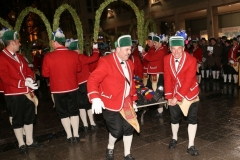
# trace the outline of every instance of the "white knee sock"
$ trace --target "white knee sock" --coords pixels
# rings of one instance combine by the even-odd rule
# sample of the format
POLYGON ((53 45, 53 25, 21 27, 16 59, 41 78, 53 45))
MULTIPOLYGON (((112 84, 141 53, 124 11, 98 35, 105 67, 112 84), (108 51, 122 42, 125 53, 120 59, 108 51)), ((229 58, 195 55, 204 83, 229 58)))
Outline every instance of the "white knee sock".
POLYGON ((87 111, 90 122, 91 125, 95 126, 96 125, 94 121, 94 118, 92 113, 92 109, 91 109, 87 110, 87 111))
POLYGON ((201 73, 203 79, 204 77, 204 70, 201 70, 201 73))
POLYGON ((26 143, 27 145, 31 145, 33 142, 33 124, 28 124, 30 125, 24 125, 24 129, 26 133, 26 143))
POLYGON ((22 128, 16 128, 18 129, 14 129, 14 132, 18 142, 19 146, 19 147, 23 145, 25 145, 23 138, 22 128))
POLYGON ((129 153, 130 154, 131 145, 132 143, 133 135, 129 135, 131 136, 123 136, 124 148, 124 154, 126 157, 129 153))
POLYGON ((171 123, 172 133, 173 135, 172 139, 173 139, 177 140, 178 138, 177 133, 178 135, 179 123, 175 124, 173 124, 171 123))
POLYGON ((201 75, 198 75, 198 82, 200 85, 201 81, 201 75))
POLYGON ((72 116, 70 117, 70 121, 73 131, 74 138, 75 137, 79 137, 78 131, 79 127, 79 116, 72 116))
POLYGON ((216 71, 212 71, 212 75, 213 79, 216 79, 216 71))
POLYGON ((228 78, 229 82, 231 82, 232 75, 230 74, 229 73, 228 78))
POLYGON ((70 119, 68 116, 67 118, 63 118, 62 117, 61 122, 64 128, 67 135, 67 139, 72 137, 71 126, 70 119))
POLYGON ((233 76, 234 80, 235 85, 238 81, 238 75, 234 74, 233 76))
POLYGON ((216 78, 217 80, 219 77, 220 71, 216 71, 216 75, 217 73, 216 78))
POLYGON ((114 149, 115 141, 116 143, 117 138, 113 137, 110 132, 109 134, 109 138, 108 147, 106 148, 110 149, 114 149))
POLYGON ((206 77, 209 78, 209 70, 206 70, 206 77))
POLYGON ((87 127, 88 126, 87 119, 86 110, 84 109, 79 109, 80 111, 80 117, 82 121, 84 126, 87 127))
POLYGON ((189 147, 194 146, 194 141, 197 129, 197 124, 190 124, 188 125, 188 129, 189 143, 188 148, 191 148, 189 147))
POLYGON ((228 81, 227 80, 227 74, 225 74, 223 75, 224 79, 224 82, 228 81))
POLYGON ((160 104, 158 109, 157 109, 159 113, 162 113, 163 112, 163 108, 160 104))

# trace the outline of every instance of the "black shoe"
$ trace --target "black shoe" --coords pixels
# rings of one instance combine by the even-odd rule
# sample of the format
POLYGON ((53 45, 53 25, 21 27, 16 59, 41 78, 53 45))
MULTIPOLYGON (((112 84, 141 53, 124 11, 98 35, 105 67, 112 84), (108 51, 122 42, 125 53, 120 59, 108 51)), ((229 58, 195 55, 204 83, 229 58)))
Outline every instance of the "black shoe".
POLYGON ((124 157, 124 160, 135 160, 135 158, 133 158, 131 154, 128 154, 128 155, 124 157))
POLYGON ((73 137, 73 142, 76 143, 80 141, 80 138, 78 137, 73 137))
POLYGON ((71 137, 67 139, 68 143, 73 143, 74 142, 74 138, 72 137, 71 137))
POLYGON ((84 132, 87 132, 88 130, 88 126, 84 126, 84 132))
POLYGON ((106 160, 114 160, 114 150, 112 149, 107 149, 106 152, 106 160))
POLYGON ((98 126, 96 125, 91 125, 91 130, 97 130, 98 128, 98 126))
POLYGON ((168 146, 169 149, 174 149, 176 147, 177 141, 174 139, 173 138, 169 144, 169 148, 168 146))
POLYGON ((192 156, 198 156, 199 155, 198 150, 196 150, 194 146, 191 146, 191 147, 187 149, 187 153, 191 155, 192 156))
POLYGON ((26 145, 23 145, 19 147, 19 153, 22 154, 28 154, 28 150, 26 145))
POLYGON ((27 148, 38 148, 43 147, 43 144, 39 144, 39 143, 35 141, 35 143, 34 141, 31 145, 27 145, 27 148))

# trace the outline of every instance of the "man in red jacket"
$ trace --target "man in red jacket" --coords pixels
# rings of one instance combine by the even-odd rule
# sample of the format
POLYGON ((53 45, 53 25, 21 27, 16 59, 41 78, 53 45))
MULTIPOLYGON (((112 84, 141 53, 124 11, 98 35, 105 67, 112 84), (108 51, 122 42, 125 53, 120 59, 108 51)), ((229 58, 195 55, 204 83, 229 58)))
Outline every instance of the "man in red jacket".
POLYGON ((23 56, 17 53, 21 44, 20 43, 18 37, 18 33, 14 31, 10 30, 2 30, 1 33, 2 37, 0 37, 5 47, 0 54, 0 78, 2 82, 3 90, 7 107, 10 117, 12 117, 12 124, 11 124, 18 142, 19 148, 19 152, 22 154, 28 154, 28 148, 35 148, 43 146, 37 143, 33 141, 33 125, 35 118, 35 105, 33 101, 34 96, 33 90, 38 88, 36 83, 34 83, 34 74, 30 68, 29 68, 27 63, 23 56), (26 133, 26 145, 23 139, 23 127, 26 133))
POLYGON ((138 45, 138 41, 137 40, 133 40, 135 41, 132 41, 132 53, 130 57, 130 58, 132 61, 134 65, 134 76, 138 76, 139 78, 143 79, 143 66, 140 56, 137 45, 138 45))
POLYGON ((42 69, 42 75, 45 77, 49 77, 50 81, 50 90, 53 95, 57 113, 67 134, 67 142, 71 143, 80 141, 78 132, 79 124, 79 113, 77 100, 78 98, 78 82, 77 73, 81 71, 81 64, 77 53, 73 51, 69 50, 65 47, 65 37, 61 30, 57 28, 56 32, 52 32, 52 44, 54 51, 49 53, 45 55, 43 62, 42 69), (71 129, 71 125, 73 130, 73 135, 71 129))
POLYGON ((231 82, 231 78, 233 75, 234 83, 237 84, 238 80, 238 66, 239 64, 238 59, 237 59, 240 54, 240 48, 237 41, 237 38, 233 38, 232 43, 233 44, 231 48, 228 53, 228 59, 230 67, 229 65, 228 69, 229 67, 228 76, 229 82, 231 82))
POLYGON ((173 136, 171 141, 169 145, 169 149, 175 148, 177 143, 177 135, 179 127, 179 122, 182 117, 182 112, 187 117, 189 142, 187 151, 190 155, 195 156, 199 155, 198 151, 194 148, 194 141, 196 133, 198 120, 198 104, 199 98, 198 100, 199 88, 198 83, 196 77, 197 63, 196 59, 188 53, 184 51, 184 37, 186 37, 185 32, 177 32, 177 36, 171 37, 169 41, 171 53, 164 58, 164 79, 165 97, 168 101, 169 108, 171 116, 171 125, 173 136))
MULTIPOLYGON (((133 113, 132 106, 136 107, 135 104, 135 100, 137 100, 137 96, 135 88, 135 84, 133 79, 133 75, 134 67, 132 62, 128 59, 131 53, 131 47, 132 43, 130 35, 125 35, 118 38, 117 42, 115 43, 116 47, 116 52, 111 53, 107 56, 102 57, 99 61, 97 68, 91 73, 87 83, 88 94, 90 102, 92 102, 92 111, 97 114, 102 113, 102 107, 103 109, 103 116, 106 122, 108 128, 110 132, 109 137, 109 141, 106 154, 106 159, 110 160, 114 160, 114 145, 117 139, 123 136, 124 148, 124 160, 134 160, 130 153, 130 151, 133 135, 134 127, 132 123, 130 124, 129 120, 132 119, 136 118, 135 112, 133 113)), ((137 124, 138 125, 137 119, 135 119, 137 124)))
MULTIPOLYGON (((163 46, 163 42, 165 42, 167 41, 167 37, 165 35, 161 35, 159 36, 155 35, 153 38, 155 50, 154 53, 150 54, 146 52, 144 52, 142 47, 140 45, 139 47, 139 51, 142 52, 142 53, 144 60, 148 61, 149 65, 148 66, 148 73, 150 76, 151 81, 152 85, 152 89, 156 92, 158 88, 159 89, 163 90, 163 83, 164 65, 164 56, 167 55, 167 51, 165 47, 163 46)), ((161 116, 163 111, 163 108, 160 106, 158 109, 158 116, 161 116)))
POLYGON ((201 72, 202 68, 201 66, 202 62, 202 58, 203 54, 202 53, 202 49, 200 48, 197 40, 192 40, 193 48, 192 53, 195 58, 196 58, 197 62, 197 67, 198 67, 197 71, 196 75, 197 74, 198 83, 200 84, 201 82, 201 72))
MULTIPOLYGON (((155 50, 153 38, 156 34, 154 32, 150 32, 152 33, 149 33, 148 37, 147 46, 147 50, 144 50, 150 55, 154 54, 155 50)), ((147 84, 149 77, 148 73, 149 63, 146 59, 143 59, 143 82, 144 86, 147 86, 147 84)))
POLYGON ((92 63, 97 62, 99 59, 99 55, 98 44, 93 44, 93 48, 92 55, 90 56, 86 56, 85 54, 81 54, 79 49, 78 40, 74 40, 67 43, 66 41, 66 47, 67 47, 71 50, 72 50, 78 53, 80 62, 81 62, 82 66, 82 70, 79 74, 78 72, 78 86, 79 84, 78 93, 79 109, 80 113, 80 117, 83 123, 84 127, 84 131, 87 132, 89 128, 90 127, 91 130, 93 130, 97 129, 97 127, 93 117, 91 106, 91 104, 88 99, 87 92, 87 81, 90 75, 89 64, 92 63), (88 115, 90 122, 91 126, 89 126, 88 127, 87 115, 88 115), (86 112, 87 110, 87 114, 86 112))

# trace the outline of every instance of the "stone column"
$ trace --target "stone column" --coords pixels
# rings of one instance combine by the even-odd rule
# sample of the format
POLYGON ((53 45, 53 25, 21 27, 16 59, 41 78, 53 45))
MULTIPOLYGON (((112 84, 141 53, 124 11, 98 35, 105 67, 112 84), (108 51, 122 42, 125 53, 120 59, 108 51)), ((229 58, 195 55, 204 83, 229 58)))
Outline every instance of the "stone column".
POLYGON ((207 9, 207 25, 208 39, 213 37, 216 38, 219 36, 218 31, 218 14, 217 7, 215 6, 211 6, 209 5, 207 9))

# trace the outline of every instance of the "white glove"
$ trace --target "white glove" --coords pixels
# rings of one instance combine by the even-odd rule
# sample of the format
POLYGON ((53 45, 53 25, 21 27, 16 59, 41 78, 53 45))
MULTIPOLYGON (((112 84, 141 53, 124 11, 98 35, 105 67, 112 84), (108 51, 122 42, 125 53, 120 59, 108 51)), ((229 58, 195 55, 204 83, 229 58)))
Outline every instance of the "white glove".
POLYGON ((32 83, 28 80, 25 80, 25 86, 30 88, 34 90, 37 90, 38 88, 37 83, 32 83))
POLYGON ((142 53, 143 49, 143 47, 142 46, 138 46, 138 51, 142 53))
POLYGON ((34 67, 33 64, 28 64, 29 67, 32 68, 34 67))
POLYGON ((133 101, 133 107, 136 113, 138 110, 138 109, 135 101, 133 101))
POLYGON ((98 49, 98 43, 93 43, 93 49, 98 49))
POLYGON ((29 81, 30 83, 34 83, 33 79, 28 77, 28 78, 25 79, 25 81, 29 81))
POLYGON ((92 100, 92 113, 93 115, 95 111, 96 114, 98 114, 102 113, 102 108, 105 109, 105 108, 104 104, 100 98, 95 98, 93 99, 92 100))

